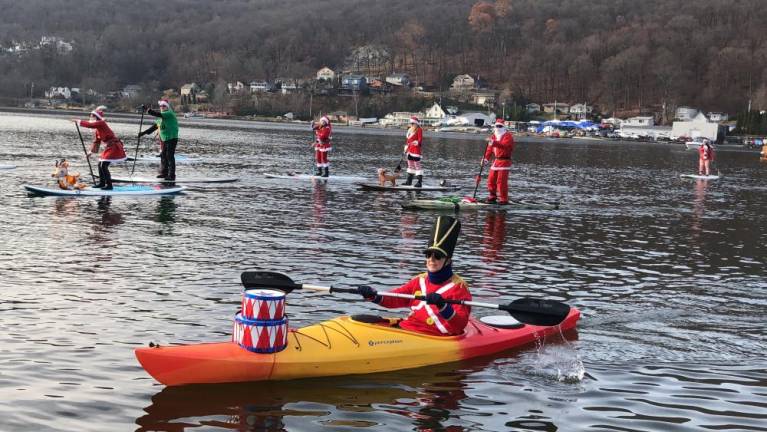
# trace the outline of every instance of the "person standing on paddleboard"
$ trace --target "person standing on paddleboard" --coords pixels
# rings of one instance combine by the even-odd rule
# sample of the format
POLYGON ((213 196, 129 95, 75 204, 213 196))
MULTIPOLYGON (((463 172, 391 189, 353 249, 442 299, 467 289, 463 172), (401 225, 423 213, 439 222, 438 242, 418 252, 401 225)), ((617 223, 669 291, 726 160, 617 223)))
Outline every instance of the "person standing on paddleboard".
POLYGON ((495 122, 494 127, 494 132, 488 140, 488 145, 484 155, 483 164, 488 163, 491 155, 495 157, 490 170, 487 184, 489 195, 486 201, 488 203, 496 203, 500 205, 506 205, 509 203, 508 194, 508 184, 509 174, 512 163, 512 155, 515 145, 512 133, 506 129, 503 119, 498 118, 495 122))
POLYGON ((141 109, 150 115, 158 118, 154 125, 144 131, 140 132, 139 136, 150 134, 159 128, 161 144, 161 156, 160 172, 156 177, 168 180, 176 180, 176 174, 175 153, 178 142, 178 122, 176 114, 171 108, 170 103, 166 100, 159 100, 158 105, 160 110, 146 109, 146 106, 142 105, 141 109))
POLYGON ((332 150, 331 140, 332 136, 332 129, 329 118, 326 116, 322 116, 318 125, 317 123, 312 123, 312 129, 314 130, 316 139, 312 144, 315 150, 316 167, 317 169, 316 176, 329 177, 329 169, 328 152, 332 150))
POLYGON ((407 155, 407 170, 408 176, 404 185, 411 185, 415 176, 417 180, 414 187, 422 187, 422 183, 423 173, 421 165, 423 132, 420 126, 420 120, 415 116, 411 116, 409 123, 409 127, 406 136, 406 144, 404 150, 407 155))
POLYGON ((714 160, 714 151, 708 139, 704 139, 701 143, 699 147, 699 175, 704 176, 702 175, 709 176, 710 174, 710 162, 714 160))
POLYGON ((426 259, 426 272, 418 275, 402 286, 389 292, 422 296, 426 296, 425 300, 406 299, 379 295, 375 289, 366 285, 358 286, 357 291, 363 298, 387 308, 399 308, 410 307, 411 311, 410 315, 398 324, 400 328, 426 334, 441 336, 457 335, 462 333, 467 324, 471 310, 470 306, 446 303, 445 299, 470 301, 472 298, 466 282, 452 270, 452 255, 457 242, 461 226, 459 221, 449 216, 439 216, 431 229, 428 245, 424 252, 426 259))
POLYGON ((101 143, 105 144, 105 150, 100 153, 98 166, 99 176, 99 183, 93 188, 100 188, 106 190, 113 190, 111 174, 109 170, 110 164, 125 161, 127 158, 123 144, 115 135, 105 120, 104 116, 105 106, 99 106, 91 112, 88 120, 73 119, 72 121, 79 124, 79 126, 95 130, 94 140, 89 151, 86 154, 87 157, 95 153, 99 153, 101 143))

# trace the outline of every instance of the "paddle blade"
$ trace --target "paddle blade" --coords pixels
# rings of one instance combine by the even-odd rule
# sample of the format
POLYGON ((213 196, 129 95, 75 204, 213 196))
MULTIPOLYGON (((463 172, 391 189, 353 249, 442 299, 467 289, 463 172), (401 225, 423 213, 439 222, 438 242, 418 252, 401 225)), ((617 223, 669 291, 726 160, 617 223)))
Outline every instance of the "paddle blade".
POLYGON ((288 276, 278 272, 258 271, 246 271, 241 274, 241 280, 245 289, 274 289, 289 293, 295 289, 300 289, 302 285, 294 283, 288 276))
POLYGON ((508 304, 499 306, 499 310, 504 310, 517 320, 523 323, 541 326, 554 326, 560 324, 568 315, 571 308, 566 304, 552 300, 548 300, 528 298, 520 298, 508 304))

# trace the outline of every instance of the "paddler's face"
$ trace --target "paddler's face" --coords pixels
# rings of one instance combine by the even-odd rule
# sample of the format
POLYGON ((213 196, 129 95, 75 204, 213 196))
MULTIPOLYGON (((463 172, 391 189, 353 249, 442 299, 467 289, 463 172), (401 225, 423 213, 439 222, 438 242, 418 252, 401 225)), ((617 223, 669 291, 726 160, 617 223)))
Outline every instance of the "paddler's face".
POLYGON ((441 270, 444 266, 447 260, 445 256, 438 252, 432 251, 427 251, 425 255, 426 255, 426 266, 428 271, 433 273, 441 270))

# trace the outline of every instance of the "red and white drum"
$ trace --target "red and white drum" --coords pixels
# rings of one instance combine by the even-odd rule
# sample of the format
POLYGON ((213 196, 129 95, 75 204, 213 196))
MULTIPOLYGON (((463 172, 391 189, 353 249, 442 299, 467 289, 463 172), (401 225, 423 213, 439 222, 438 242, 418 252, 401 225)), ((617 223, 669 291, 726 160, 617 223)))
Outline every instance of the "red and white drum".
POLYGON ((252 352, 259 353, 275 353, 281 351, 286 348, 288 339, 288 321, 285 316, 280 320, 260 321, 262 320, 251 320, 244 317, 242 313, 238 313, 235 317, 232 340, 242 347, 252 352))
POLYGON ((243 294, 241 313, 243 317, 250 320, 280 320, 284 318, 285 312, 285 295, 282 291, 260 289, 246 290, 243 294))

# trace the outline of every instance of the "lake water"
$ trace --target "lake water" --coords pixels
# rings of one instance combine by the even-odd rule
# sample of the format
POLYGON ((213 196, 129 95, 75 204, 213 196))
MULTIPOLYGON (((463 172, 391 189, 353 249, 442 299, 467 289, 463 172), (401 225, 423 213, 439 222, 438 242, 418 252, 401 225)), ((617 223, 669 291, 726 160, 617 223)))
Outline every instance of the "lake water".
MULTIPOLYGON (((228 340, 241 293, 239 273, 256 269, 280 271, 301 282, 391 288, 423 270, 422 249, 435 213, 403 211, 398 204, 407 194, 359 192, 351 182, 267 179, 264 172, 311 171, 310 130, 183 127, 179 153, 198 160, 178 167, 179 176, 239 176, 240 183, 190 187, 183 196, 156 198, 29 198, 22 185, 48 183, 55 158, 68 157, 79 172, 87 173, 77 133, 66 117, 0 113, 0 163, 19 166, 0 173, 0 431, 210 430, 301 431, 347 430, 552 431, 598 430, 641 431, 767 430, 767 277, 767 167, 751 152, 719 152, 717 164, 724 178, 714 182, 681 180, 679 174, 697 171, 697 155, 678 145, 556 141, 517 143, 511 185, 512 198, 561 201, 562 210, 461 213, 463 230, 456 252, 455 270, 468 280, 475 299, 500 303, 527 295, 567 302, 584 313, 577 332, 491 358, 384 374, 286 382, 167 388, 155 382, 137 363, 132 350, 153 340, 164 344, 228 340)), ((335 136, 330 173, 373 177, 377 167, 395 167, 403 140, 396 137, 339 133, 335 136)), ((483 145, 481 141, 427 138, 425 154, 426 183, 446 178, 471 192, 483 145)), ((287 297, 292 326, 298 327, 343 314, 377 311, 376 307, 348 295, 329 296, 296 292, 287 297)), ((112 125, 133 153, 138 123, 125 122, 112 125)), ((143 162, 135 170, 148 176, 157 167, 143 162)), ((151 143, 144 139, 141 153, 152 154, 151 143)), ((113 167, 113 175, 126 173, 125 167, 113 167)), ((493 313, 475 308, 479 316, 493 313)))

